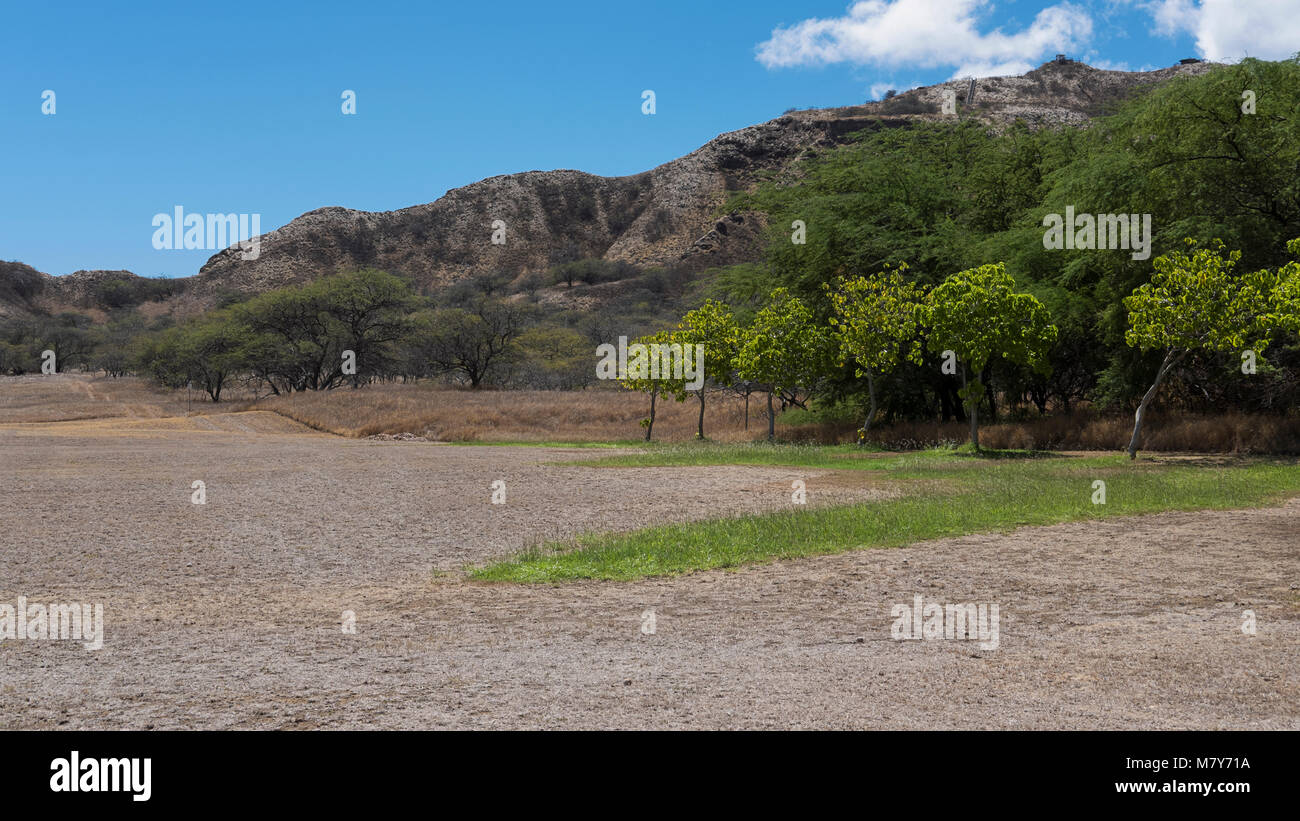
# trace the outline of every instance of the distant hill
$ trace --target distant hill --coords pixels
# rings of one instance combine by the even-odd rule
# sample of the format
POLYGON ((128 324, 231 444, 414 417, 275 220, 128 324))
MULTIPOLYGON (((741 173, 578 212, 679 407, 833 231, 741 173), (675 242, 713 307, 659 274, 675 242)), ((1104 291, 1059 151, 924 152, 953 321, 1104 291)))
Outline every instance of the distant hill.
POLYGON ((610 178, 571 170, 537 171, 493 177, 450 191, 435 202, 387 212, 367 212, 332 206, 311 211, 262 236, 260 258, 245 261, 236 247, 214 254, 194 277, 176 280, 173 287, 121 284, 141 279, 125 271, 82 271, 54 278, 17 262, 0 263, 0 317, 37 311, 107 310, 114 299, 159 301, 158 310, 186 314, 208 308, 225 294, 248 295, 360 267, 373 267, 409 277, 422 288, 434 290, 468 276, 491 271, 515 276, 576 259, 600 259, 643 266, 670 266, 691 271, 759 258, 762 218, 716 215, 731 193, 751 188, 761 175, 786 173, 795 161, 863 129, 903 126, 914 120, 941 120, 946 91, 957 104, 958 117, 981 119, 996 127, 1020 118, 1032 127, 1085 124, 1144 86, 1210 70, 1215 64, 1190 63, 1150 72, 1107 71, 1067 60, 1049 62, 1022 76, 977 79, 969 102, 970 80, 957 80, 904 92, 888 100, 847 107, 791 111, 774 120, 721 135, 687 155, 640 174, 610 178), (493 222, 505 222, 505 245, 492 244, 493 222))

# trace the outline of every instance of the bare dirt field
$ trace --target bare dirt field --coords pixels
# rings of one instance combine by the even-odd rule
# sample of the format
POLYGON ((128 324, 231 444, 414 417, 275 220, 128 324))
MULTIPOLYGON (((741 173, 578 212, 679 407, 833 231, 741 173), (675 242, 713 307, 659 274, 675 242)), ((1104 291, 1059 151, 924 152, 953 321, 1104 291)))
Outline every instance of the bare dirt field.
POLYGON ((1300 729, 1300 500, 1263 510, 1169 514, 1040 528, 639 582, 517 586, 467 581, 460 568, 511 554, 533 542, 588 530, 629 529, 665 521, 774 509, 789 504, 792 479, 806 480, 811 503, 827 504, 893 493, 858 475, 766 467, 594 468, 562 464, 594 454, 576 449, 462 446, 349 439, 322 434, 270 413, 256 411, 186 417, 126 413, 123 418, 0 426, 0 601, 103 603, 106 625, 103 649, 90 651, 73 641, 0 641, 0 728, 78 728, 1213 728, 1300 729), (995 602, 1001 607, 1000 647, 982 651, 974 641, 892 641, 890 609, 919 595, 941 602, 995 602), (493 506, 489 486, 504 479, 507 503, 493 506), (207 504, 190 503, 194 480, 206 482, 207 504), (1257 614, 1257 636, 1241 632, 1244 610, 1257 614), (344 610, 355 613, 355 635, 342 631, 344 610), (655 632, 641 631, 647 610, 654 612, 655 632))

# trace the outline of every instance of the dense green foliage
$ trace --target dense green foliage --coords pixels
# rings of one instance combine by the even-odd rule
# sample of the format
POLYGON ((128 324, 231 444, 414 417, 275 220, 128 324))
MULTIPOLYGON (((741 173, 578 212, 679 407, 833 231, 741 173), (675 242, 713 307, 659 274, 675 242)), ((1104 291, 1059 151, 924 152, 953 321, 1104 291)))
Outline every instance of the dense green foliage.
POLYGON ((934 353, 952 352, 957 360, 962 386, 959 394, 969 413, 971 425, 971 443, 978 449, 978 405, 988 391, 981 380, 992 360, 999 358, 1009 363, 1043 370, 1047 351, 1056 340, 1058 332, 1042 304, 1033 295, 1014 292, 1015 282, 999 263, 955 273, 930 291, 920 311, 923 323, 929 330, 929 349, 934 353))
POLYGON ((53 364, 57 372, 63 372, 87 363, 93 358, 98 340, 106 337, 106 329, 94 329, 86 316, 72 312, 64 312, 51 317, 26 319, 16 318, 0 323, 0 373, 19 374, 41 372, 43 352, 50 351, 54 354, 53 364))
MULTIPOLYGON (((1013 409, 1025 402, 1065 410, 1086 399, 1102 407, 1134 407, 1158 369, 1159 354, 1127 345, 1128 315, 1123 300, 1153 277, 1153 259, 1178 249, 1188 236, 1206 244, 1218 239, 1241 254, 1240 272, 1274 269, 1287 263, 1286 242, 1300 234, 1300 60, 1250 61, 1162 84, 1086 128, 1029 129, 1017 123, 998 131, 972 120, 921 123, 905 128, 868 128, 856 141, 807 161, 794 184, 769 183, 734 199, 727 208, 767 212, 771 227, 763 263, 712 271, 710 294, 730 300, 741 313, 775 287, 785 287, 829 320, 828 285, 906 264, 909 279, 931 287, 954 273, 1001 261, 1022 289, 1042 302, 1060 332, 1045 358, 1046 376, 1000 359, 987 376, 986 413, 998 397, 1013 409), (1151 246, 1146 256, 1122 250, 1055 250, 1044 247, 1044 217, 1066 213, 1067 205, 1077 214, 1151 214, 1151 246), (806 243, 793 242, 789 226, 798 219, 806 225, 806 243), (1254 93, 1255 111, 1248 114, 1245 91, 1254 93)), ((1160 399, 1191 411, 1285 411, 1300 408, 1300 348, 1293 334, 1278 337, 1257 374, 1241 374, 1236 351, 1197 349, 1168 381, 1160 399)), ((951 400, 955 378, 939 379, 939 358, 933 353, 920 364, 905 361, 881 389, 886 418, 961 415, 951 400)), ((846 371, 825 388, 831 395, 865 393, 855 371, 846 371)))
POLYGON ((666 388, 665 380, 639 378, 623 382, 629 388, 657 394, 674 393, 680 401, 687 389, 696 392, 701 404, 699 438, 703 438, 704 396, 709 387, 767 393, 768 440, 775 439, 775 402, 806 408, 806 399, 826 392, 826 386, 844 377, 846 357, 854 359, 857 377, 866 376, 870 403, 860 438, 862 442, 877 408, 876 374, 888 374, 906 362, 918 362, 923 334, 931 351, 945 355, 944 372, 961 375, 958 396, 970 412, 972 446, 979 447, 976 405, 992 392, 982 383, 995 359, 1044 371, 1046 353, 1058 336, 1043 305, 1033 295, 1014 292, 1014 281, 999 263, 955 273, 930 290, 905 282, 899 272, 841 281, 829 294, 835 312, 825 325, 804 302, 784 288, 774 289, 748 325, 738 327, 728 306, 711 300, 688 315, 668 339, 674 342, 694 342, 705 347, 709 377, 695 386, 666 388))

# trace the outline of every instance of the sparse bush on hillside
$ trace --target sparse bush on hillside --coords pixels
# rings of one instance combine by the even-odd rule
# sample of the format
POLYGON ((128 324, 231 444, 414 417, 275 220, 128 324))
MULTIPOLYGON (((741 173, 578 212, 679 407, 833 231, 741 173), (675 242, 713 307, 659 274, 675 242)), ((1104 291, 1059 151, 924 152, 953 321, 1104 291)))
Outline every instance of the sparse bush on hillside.
POLYGON ((577 283, 592 285, 626 279, 636 275, 638 270, 634 265, 619 261, 610 261, 599 259, 583 259, 553 266, 549 272, 549 279, 552 284, 563 284, 571 288, 577 283))
POLYGON ((882 113, 893 115, 918 114, 931 114, 938 113, 940 109, 936 103, 923 101, 916 95, 905 94, 888 98, 880 104, 882 113))
POLYGON ((658 242, 669 234, 672 228, 672 216, 666 209, 660 208, 655 210, 646 226, 646 238, 651 242, 658 242))
POLYGON ((116 310, 135 307, 146 302, 163 300, 183 292, 186 287, 186 281, 168 278, 123 277, 104 280, 96 284, 91 294, 91 302, 110 310, 116 310))
POLYGON ((44 289, 45 282, 36 270, 22 263, 0 261, 0 302, 21 304, 31 306, 35 298, 41 294, 44 289))

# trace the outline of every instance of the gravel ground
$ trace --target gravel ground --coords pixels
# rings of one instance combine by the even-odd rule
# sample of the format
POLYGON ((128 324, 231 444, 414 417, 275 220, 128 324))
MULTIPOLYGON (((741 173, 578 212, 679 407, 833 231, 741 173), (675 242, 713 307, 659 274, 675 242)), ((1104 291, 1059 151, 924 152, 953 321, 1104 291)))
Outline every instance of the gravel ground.
POLYGON ((468 582, 458 568, 510 554, 534 541, 594 529, 622 529, 789 505, 792 480, 805 479, 811 505, 878 497, 895 491, 855 474, 759 467, 600 469, 561 465, 593 451, 349 440, 314 433, 267 413, 236 413, 203 418, 0 425, 0 601, 103 603, 106 625, 103 649, 92 651, 73 641, 0 641, 0 728, 40 728, 1223 728, 1300 729, 1300 499, 1265 510, 1168 514, 1048 527, 638 582, 519 586, 468 582), (998 604, 1001 630, 997 650, 960 640, 892 641, 891 606, 925 602, 998 604), (506 481, 507 503, 490 505, 490 484, 506 481), (207 504, 190 504, 193 480, 206 482, 207 504), (1241 631, 1246 609, 1256 616, 1256 636, 1241 631), (344 610, 355 613, 355 633, 343 632, 344 610))

